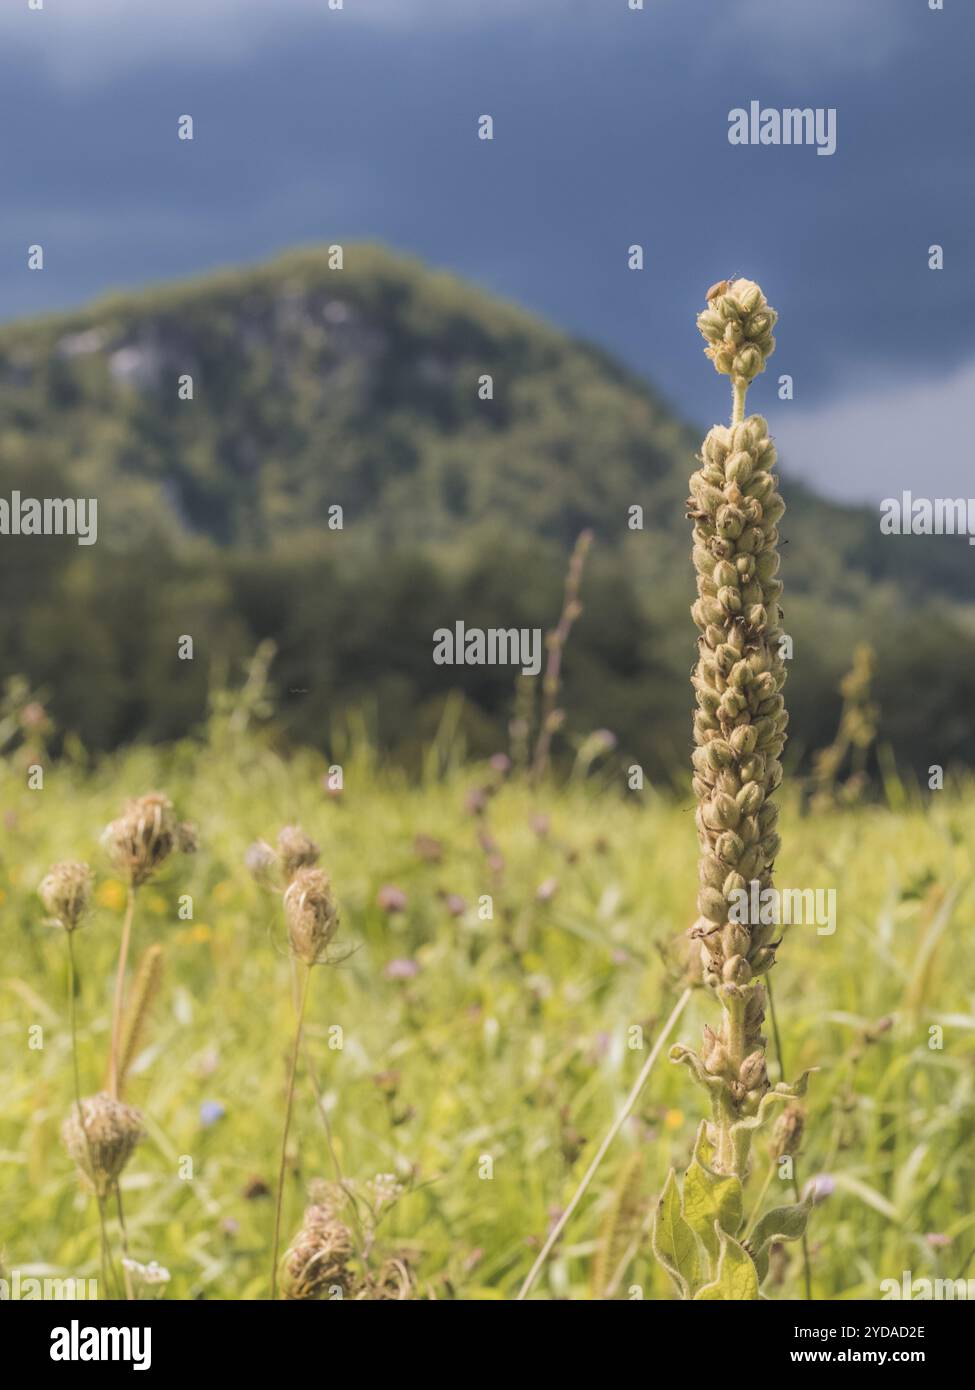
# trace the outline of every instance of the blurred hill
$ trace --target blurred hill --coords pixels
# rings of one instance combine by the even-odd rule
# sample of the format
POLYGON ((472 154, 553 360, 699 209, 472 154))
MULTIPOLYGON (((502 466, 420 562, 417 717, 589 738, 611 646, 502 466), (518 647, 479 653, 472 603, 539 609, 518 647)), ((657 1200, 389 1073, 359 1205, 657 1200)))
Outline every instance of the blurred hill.
MULTIPOLYGON (((648 386, 606 356, 460 281, 373 246, 345 245, 343 269, 331 269, 326 249, 293 252, 259 267, 104 300, 82 310, 0 328, 0 495, 98 497, 99 543, 80 549, 67 537, 0 538, 2 673, 23 672, 48 691, 54 715, 92 747, 179 735, 204 716, 208 690, 267 636, 279 643, 277 674, 288 733, 300 741, 327 742, 330 725, 353 709, 366 714, 383 743, 409 754, 435 728, 451 683, 471 696, 464 718, 473 751, 504 743, 514 675, 498 668, 437 668, 431 659, 433 629, 462 617, 469 626, 550 626, 557 615, 567 551, 583 526, 595 529, 597 542, 584 587, 585 610, 566 661, 566 702, 574 735, 607 726, 654 771, 684 765, 689 726, 687 673, 694 659, 686 486, 703 430, 680 422, 648 386), (182 634, 194 636, 194 661, 177 659, 182 634), (645 530, 627 529, 632 506, 643 507, 645 530), (192 376, 193 399, 179 399, 179 379, 192 376), (483 375, 493 378, 493 400, 478 397, 483 375), (343 508, 343 529, 327 526, 333 507, 343 508)), ((975 756, 968 712, 975 690, 971 660, 970 551, 961 538, 881 537, 876 514, 827 503, 787 476, 783 574, 796 650, 789 690, 797 754, 830 739, 839 705, 834 689, 858 637, 876 644, 882 737, 919 766, 975 756)), ((751 393, 758 410, 772 377, 751 393)))

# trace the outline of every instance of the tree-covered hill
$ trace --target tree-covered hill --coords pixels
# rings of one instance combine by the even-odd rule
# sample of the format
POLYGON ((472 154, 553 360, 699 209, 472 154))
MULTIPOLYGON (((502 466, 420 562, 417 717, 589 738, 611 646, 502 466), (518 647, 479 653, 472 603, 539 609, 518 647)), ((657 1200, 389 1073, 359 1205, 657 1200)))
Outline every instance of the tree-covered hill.
MULTIPOLYGON (((577 732, 608 724, 637 755, 658 766, 683 762, 691 656, 689 534, 682 507, 702 430, 679 421, 649 387, 603 354, 455 279, 373 246, 346 245, 340 270, 326 248, 297 251, 262 266, 111 298, 68 314, 0 328, 0 495, 97 497, 98 545, 80 549, 67 537, 0 537, 2 667, 46 686, 60 722, 96 745, 177 734, 203 715, 207 685, 266 635, 278 641, 281 688, 307 693, 292 699, 288 717, 295 736, 323 740, 329 721, 352 705, 370 704, 385 740, 407 747, 437 718, 450 679, 471 694, 471 738, 484 747, 501 738, 510 709, 510 671, 433 666, 432 629, 457 618, 485 626, 550 625, 557 610, 566 553, 582 527, 593 527, 597 541, 566 679, 577 732), (175 639, 186 632, 197 639, 194 663, 178 662, 175 639), (644 530, 628 527, 632 507, 643 508, 644 530)), ((973 692, 962 648, 967 642, 970 551, 960 539, 880 537, 876 514, 825 503, 787 477, 783 572, 803 677, 791 683, 799 747, 827 738, 836 713, 835 685, 857 637, 875 642, 888 737, 912 755, 915 720, 936 721, 955 756, 975 757, 975 743, 960 709, 973 692), (941 675, 925 706, 912 679, 910 708, 902 696, 904 670, 934 651, 941 675)))

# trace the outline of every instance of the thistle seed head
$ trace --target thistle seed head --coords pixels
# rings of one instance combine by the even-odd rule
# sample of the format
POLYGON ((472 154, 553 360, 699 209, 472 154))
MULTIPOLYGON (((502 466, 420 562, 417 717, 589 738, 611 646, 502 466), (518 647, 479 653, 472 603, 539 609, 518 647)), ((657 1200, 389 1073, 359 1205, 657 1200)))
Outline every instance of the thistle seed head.
POLYGON ((127 877, 133 887, 138 887, 147 881, 174 852, 193 853, 197 847, 196 833, 192 826, 178 821, 172 802, 162 793, 151 793, 129 801, 122 815, 106 828, 101 839, 116 869, 127 877))
POLYGON ((74 931, 80 924, 90 906, 94 878, 88 864, 73 862, 64 862, 53 865, 38 887, 39 895, 48 914, 68 932, 74 931))
POLYGON ((322 961, 326 949, 338 930, 339 924, 338 910, 328 874, 319 869, 307 867, 297 870, 283 897, 291 950, 296 958, 310 966, 322 961))
POLYGON ((319 847, 296 825, 288 825, 281 830, 278 837, 278 854, 285 879, 289 884, 300 869, 312 867, 317 863, 320 855, 319 847))
POLYGON ((82 1100, 80 1108, 74 1104, 62 1128, 62 1139, 85 1184, 99 1197, 105 1197, 111 1190, 145 1132, 139 1111, 103 1092, 82 1100))

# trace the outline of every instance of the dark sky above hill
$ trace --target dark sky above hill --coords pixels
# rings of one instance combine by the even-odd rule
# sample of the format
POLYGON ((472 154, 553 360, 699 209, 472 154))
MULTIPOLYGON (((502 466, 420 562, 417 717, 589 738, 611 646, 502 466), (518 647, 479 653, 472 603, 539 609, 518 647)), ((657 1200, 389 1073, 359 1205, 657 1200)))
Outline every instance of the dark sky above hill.
POLYGON ((341 12, 320 0, 45 0, 41 11, 10 0, 0 10, 0 314, 7 318, 73 305, 99 292, 257 259, 300 242, 374 237, 453 270, 604 346, 648 378, 690 418, 706 425, 726 412, 726 390, 702 357, 693 319, 709 283, 733 272, 757 277, 782 315, 775 371, 753 391, 753 405, 769 415, 789 467, 832 495, 875 500, 906 486, 930 496, 971 492, 970 403, 975 393, 975 136, 971 76, 975 45, 975 3, 947 0, 939 13, 925 0, 647 0, 638 12, 625 0, 345 0, 341 12), (755 100, 767 107, 836 107, 837 153, 822 158, 814 148, 729 145, 728 112, 755 100), (779 371, 795 376, 796 400, 780 404, 773 389, 779 371), (496 123, 493 143, 476 139, 476 120, 488 112, 496 123), (645 245, 645 271, 626 270, 627 246, 645 245), (45 246, 44 272, 26 270, 27 245, 45 246), (177 117, 194 116, 194 142, 176 140, 177 117), (945 270, 928 270, 930 244, 944 244, 945 270))

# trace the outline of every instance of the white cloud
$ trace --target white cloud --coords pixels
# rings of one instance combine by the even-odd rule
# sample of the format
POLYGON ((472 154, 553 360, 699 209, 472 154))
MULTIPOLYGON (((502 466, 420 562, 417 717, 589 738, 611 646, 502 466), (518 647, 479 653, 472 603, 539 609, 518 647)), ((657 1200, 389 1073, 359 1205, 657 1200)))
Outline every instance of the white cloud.
POLYGON ((794 404, 778 403, 767 415, 785 469, 838 500, 876 503, 905 489, 927 497, 973 496, 972 402, 975 398, 975 360, 941 380, 886 385, 808 412, 797 411, 794 404))
POLYGON ((837 73, 866 73, 884 68, 910 43, 902 9, 898 12, 893 0, 729 0, 723 0, 724 17, 710 27, 713 49, 727 60, 731 55, 747 72, 754 61, 778 77, 816 78, 837 73))
MULTIPOLYGON (((26 0, 7 0, 0 8, 0 52, 25 52, 43 62, 52 77, 64 86, 82 86, 115 72, 163 60, 231 64, 258 50, 264 42, 297 29, 304 34, 312 22, 318 21, 324 39, 330 25, 372 25, 406 31, 436 24, 439 29, 468 27, 491 20, 529 16, 528 0, 359 0, 346 0, 341 11, 330 11, 327 0, 48 0, 42 10, 28 10, 26 0)), ((572 0, 530 0, 532 7, 571 14, 572 0)))

